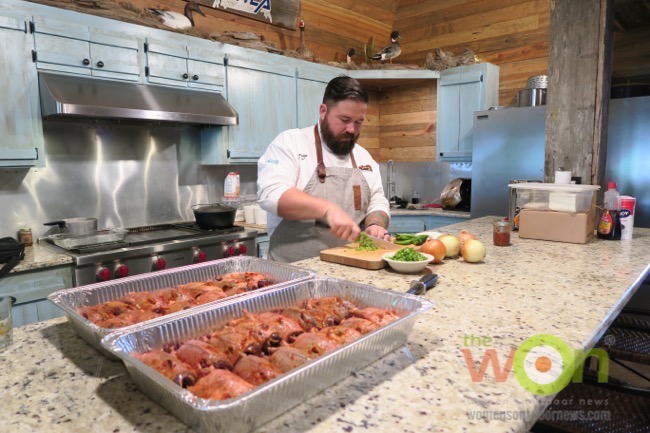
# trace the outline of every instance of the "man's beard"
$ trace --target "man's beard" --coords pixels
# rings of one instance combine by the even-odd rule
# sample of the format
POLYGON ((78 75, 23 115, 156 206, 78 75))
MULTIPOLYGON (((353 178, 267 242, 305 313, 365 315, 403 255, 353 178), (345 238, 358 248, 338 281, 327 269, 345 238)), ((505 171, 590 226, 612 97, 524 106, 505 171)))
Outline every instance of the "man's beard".
POLYGON ((329 127, 326 116, 324 120, 321 124, 321 132, 324 140, 329 149, 336 155, 343 156, 350 154, 360 134, 356 134, 347 132, 343 132, 336 137, 329 127))

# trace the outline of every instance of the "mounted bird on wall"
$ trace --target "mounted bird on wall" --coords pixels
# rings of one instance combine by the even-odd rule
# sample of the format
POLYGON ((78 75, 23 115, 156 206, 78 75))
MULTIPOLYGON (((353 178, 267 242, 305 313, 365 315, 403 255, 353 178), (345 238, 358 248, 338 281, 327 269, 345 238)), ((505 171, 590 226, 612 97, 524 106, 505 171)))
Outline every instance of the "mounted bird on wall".
POLYGON ((205 17, 205 15, 199 7, 198 3, 194 1, 188 1, 185 6, 184 10, 184 14, 168 10, 149 8, 144 8, 149 12, 156 17, 162 19, 162 24, 173 29, 188 29, 194 27, 195 25, 193 17, 193 12, 196 12, 205 17))
POLYGON ((299 23, 300 37, 300 44, 296 51, 299 55, 303 59, 312 61, 315 60, 315 55, 313 51, 307 47, 305 39, 305 22, 301 19, 299 23))
POLYGON ((387 46, 371 57, 371 59, 376 60, 383 62, 388 61, 390 62, 401 54, 401 48, 396 39, 402 39, 398 31, 393 31, 391 34, 391 44, 387 46))
POLYGON ((350 48, 347 52, 346 57, 346 61, 347 65, 352 66, 356 65, 355 64, 353 59, 351 58, 356 55, 358 54, 354 48, 350 48))

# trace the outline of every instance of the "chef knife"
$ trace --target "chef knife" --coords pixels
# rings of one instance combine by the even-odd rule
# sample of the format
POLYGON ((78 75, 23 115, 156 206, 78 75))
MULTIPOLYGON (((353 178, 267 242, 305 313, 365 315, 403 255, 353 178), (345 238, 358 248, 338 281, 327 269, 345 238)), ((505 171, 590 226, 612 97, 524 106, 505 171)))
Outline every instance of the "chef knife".
POLYGON ((410 288, 407 292, 409 294, 418 295, 422 295, 432 288, 437 284, 439 277, 437 274, 426 274, 417 281, 411 281, 410 288))

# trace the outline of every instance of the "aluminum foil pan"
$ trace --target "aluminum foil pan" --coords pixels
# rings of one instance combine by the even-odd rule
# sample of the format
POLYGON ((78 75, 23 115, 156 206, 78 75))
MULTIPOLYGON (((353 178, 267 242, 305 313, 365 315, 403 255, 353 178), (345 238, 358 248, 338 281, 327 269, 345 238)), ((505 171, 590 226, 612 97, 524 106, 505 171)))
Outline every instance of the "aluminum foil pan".
POLYGON ((258 427, 330 386, 366 365, 400 347, 405 343, 418 315, 432 307, 433 303, 424 298, 342 280, 318 278, 287 285, 277 290, 261 293, 231 302, 194 311, 188 311, 164 321, 160 320, 155 323, 136 325, 105 337, 100 344, 123 361, 130 375, 141 391, 191 427, 202 432, 247 432, 258 427), (339 296, 350 300, 360 307, 394 308, 401 315, 399 319, 356 340, 334 351, 312 360, 236 398, 221 401, 202 399, 177 385, 134 357, 130 353, 161 349, 165 344, 179 342, 203 335, 221 327, 230 320, 242 316, 242 310, 260 312, 298 304, 302 299, 327 296, 339 296))
MULTIPOLYGON (((122 328, 101 328, 79 314, 76 309, 85 306, 90 306, 117 299, 130 292, 151 291, 191 282, 208 280, 216 276, 234 272, 257 272, 270 276, 274 284, 254 291, 233 296, 192 308, 193 309, 229 301, 263 291, 273 290, 285 283, 305 280, 314 278, 315 274, 311 271, 291 265, 266 260, 248 256, 238 256, 229 258, 128 277, 54 292, 48 296, 49 300, 62 309, 74 330, 86 341, 109 357, 115 357, 103 349, 100 344, 101 339, 110 333, 122 328)), ((163 317, 174 316, 178 312, 163 317)), ((161 318, 151 319, 155 322, 161 318)))

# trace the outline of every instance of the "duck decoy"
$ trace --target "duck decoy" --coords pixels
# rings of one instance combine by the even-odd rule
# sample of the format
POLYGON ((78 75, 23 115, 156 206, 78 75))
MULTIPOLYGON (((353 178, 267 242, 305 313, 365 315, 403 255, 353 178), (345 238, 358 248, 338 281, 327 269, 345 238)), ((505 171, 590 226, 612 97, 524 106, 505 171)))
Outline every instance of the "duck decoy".
POLYGON ((313 51, 307 47, 305 40, 305 24, 303 20, 300 20, 299 24, 300 34, 300 44, 296 51, 303 59, 308 60, 315 60, 315 55, 313 51))
POLYGON ((205 15, 199 7, 198 3, 194 1, 190 1, 186 3, 183 14, 177 12, 166 10, 149 8, 145 8, 145 10, 162 19, 162 24, 173 29, 187 29, 195 26, 193 16, 193 12, 196 12, 205 17, 205 15))
POLYGON ((383 62, 388 60, 391 64, 394 58, 398 57, 401 53, 401 48, 396 39, 402 39, 398 31, 393 31, 391 34, 391 44, 387 46, 377 53, 370 58, 376 60, 383 62))
POLYGON ((350 48, 347 52, 346 57, 346 62, 349 66, 353 66, 354 65, 354 61, 351 58, 357 54, 355 49, 354 48, 350 48))

